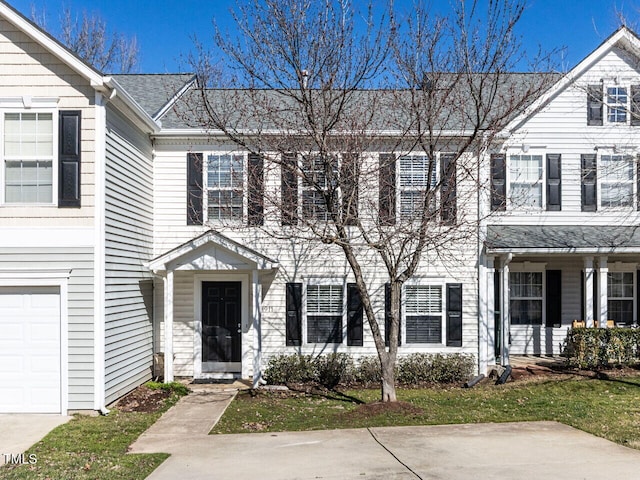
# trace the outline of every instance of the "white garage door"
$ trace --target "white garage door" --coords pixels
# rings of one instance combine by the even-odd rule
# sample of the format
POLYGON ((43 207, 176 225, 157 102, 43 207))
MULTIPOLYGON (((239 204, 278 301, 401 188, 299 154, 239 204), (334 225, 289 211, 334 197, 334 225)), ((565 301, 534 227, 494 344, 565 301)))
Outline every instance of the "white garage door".
POLYGON ((60 296, 58 287, 0 287, 0 413, 61 413, 61 340, 60 296))

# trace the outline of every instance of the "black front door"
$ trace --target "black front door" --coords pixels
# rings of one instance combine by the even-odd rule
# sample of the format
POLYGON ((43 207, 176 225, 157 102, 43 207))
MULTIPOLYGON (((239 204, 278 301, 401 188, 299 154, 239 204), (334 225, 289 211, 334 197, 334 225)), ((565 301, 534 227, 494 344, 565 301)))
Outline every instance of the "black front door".
POLYGON ((203 282, 202 287, 202 362, 241 362, 241 282, 203 282))

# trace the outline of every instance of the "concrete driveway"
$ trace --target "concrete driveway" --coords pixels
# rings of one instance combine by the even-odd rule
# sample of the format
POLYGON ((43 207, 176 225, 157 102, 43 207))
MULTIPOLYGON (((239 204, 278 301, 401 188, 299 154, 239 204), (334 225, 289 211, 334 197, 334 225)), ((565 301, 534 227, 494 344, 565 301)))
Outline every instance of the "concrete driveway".
POLYGON ((137 440, 133 452, 166 452, 172 455, 148 478, 152 480, 193 479, 262 479, 266 480, 307 479, 430 479, 537 480, 544 478, 575 480, 614 478, 627 479, 640 478, 640 451, 626 448, 556 422, 532 422, 528 423, 486 424, 415 427, 401 427, 260 434, 214 435, 157 434, 137 440))
POLYGON ((54 428, 69 421, 72 417, 68 416, 49 414, 0 414, 0 465, 11 461, 11 455, 15 456, 23 453, 30 447, 41 439, 54 428))

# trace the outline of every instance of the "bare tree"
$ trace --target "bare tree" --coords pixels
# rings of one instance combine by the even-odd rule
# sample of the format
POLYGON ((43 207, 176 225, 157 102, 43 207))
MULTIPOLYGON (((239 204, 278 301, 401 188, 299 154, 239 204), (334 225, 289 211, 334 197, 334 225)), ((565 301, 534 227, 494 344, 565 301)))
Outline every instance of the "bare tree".
MULTIPOLYGON (((53 31, 64 45, 98 70, 114 73, 131 73, 138 66, 138 56, 139 52, 136 37, 128 37, 114 30, 110 31, 107 26, 106 21, 96 13, 89 14, 84 10, 80 18, 74 14, 69 7, 64 7, 59 19, 59 27, 53 31)), ((45 10, 38 11, 33 5, 31 15, 33 21, 41 27, 47 30, 47 18, 45 10)))
POLYGON ((483 16, 474 2, 459 1, 449 16, 434 17, 426 6, 417 3, 405 16, 397 17, 390 4, 385 12, 371 8, 357 12, 350 0, 254 0, 239 6, 235 18, 238 37, 227 37, 218 31, 215 44, 224 55, 223 63, 201 47, 191 63, 200 77, 200 88, 179 107, 184 118, 227 139, 264 160, 264 170, 273 169, 273 177, 281 179, 281 191, 264 194, 265 208, 281 218, 281 224, 262 225, 271 235, 324 244, 340 252, 352 272, 380 361, 382 376, 381 393, 383 401, 396 401, 394 369, 398 351, 401 291, 404 284, 415 275, 424 258, 446 257, 449 249, 466 242, 474 245, 478 218, 474 211, 461 211, 454 205, 476 205, 478 192, 478 162, 494 135, 548 85, 541 77, 512 77, 510 71, 523 56, 514 29, 525 7, 521 0, 491 0, 483 16), (382 316, 374 300, 379 294, 381 275, 388 285, 389 303, 384 330, 382 316), (412 173, 405 190, 397 192, 403 181, 397 170, 405 166, 412 173))

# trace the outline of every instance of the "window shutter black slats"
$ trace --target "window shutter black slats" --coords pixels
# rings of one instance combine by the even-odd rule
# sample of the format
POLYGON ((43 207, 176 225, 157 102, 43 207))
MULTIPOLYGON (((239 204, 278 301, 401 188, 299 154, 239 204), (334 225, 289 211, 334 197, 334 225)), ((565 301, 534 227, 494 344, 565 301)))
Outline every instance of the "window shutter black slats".
POLYGON ((81 111, 59 111, 59 132, 58 179, 59 184, 58 191, 58 207, 81 207, 81 111))
POLYGON ((462 347, 462 283, 448 283, 446 286, 446 307, 447 305, 446 318, 447 329, 446 334, 446 345, 453 347, 462 347))
POLYGON ((302 342, 302 283, 286 283, 286 346, 300 346, 302 342))
MULTIPOLYGON (((637 270, 636 285, 636 300, 640 298, 640 281, 637 280, 640 279, 640 270, 637 270)), ((640 326, 640 308, 637 308, 637 313, 636 324, 640 326)))
MULTIPOLYGON (((389 334, 391 326, 391 287, 390 283, 386 283, 384 292, 385 296, 385 345, 389 347, 389 334)), ((401 344, 401 312, 399 312, 398 315, 399 320, 398 333, 398 346, 402 345, 401 344)))
POLYGON ((597 211, 597 175, 596 166, 597 158, 595 154, 581 154, 581 189, 582 211, 597 211))
POLYGON ((636 201, 637 207, 636 207, 639 212, 640 210, 640 155, 635 156, 636 168, 636 172, 637 190, 636 201))
POLYGON ((590 126, 603 126, 603 86, 599 85, 589 85, 587 92, 587 124, 590 126))
POLYGON ((557 328, 561 327, 561 316, 562 308, 561 289, 562 285, 561 276, 561 270, 546 270, 546 327, 557 328))
POLYGON ((281 193, 282 197, 281 206, 281 223, 285 226, 296 225, 298 218, 298 187, 297 162, 297 155, 294 153, 285 153, 282 158, 281 173, 281 193))
POLYGON ((359 180, 359 173, 358 154, 346 153, 342 155, 342 162, 340 174, 340 184, 342 192, 342 213, 345 225, 357 225, 358 210, 359 190, 358 186, 359 180))
POLYGON ((552 211, 561 211, 561 154, 546 154, 547 166, 547 210, 552 211))
POLYGON ((394 225, 396 220, 396 166, 395 155, 391 154, 379 154, 379 220, 381 225, 394 225))
POLYGON ((356 284, 350 282, 347 286, 347 344, 350 346, 363 346, 363 307, 360 294, 356 284))
POLYGON ((247 221, 249 226, 261 226, 264 222, 264 160, 262 156, 257 154, 249 154, 248 159, 248 194, 247 199, 248 203, 247 216, 247 221))
POLYGON ((440 158, 441 160, 441 208, 441 216, 442 222, 448 225, 454 225, 456 222, 457 211, 456 198, 456 179, 455 154, 442 154, 440 158))
POLYGON ((202 153, 187 153, 187 225, 203 225, 203 157, 202 153))
POLYGON ((640 125, 640 85, 631 85, 630 92, 631 99, 630 112, 630 122, 632 126, 636 126, 640 125))
POLYGON ((491 211, 504 211, 506 208, 506 154, 491 154, 491 211))

